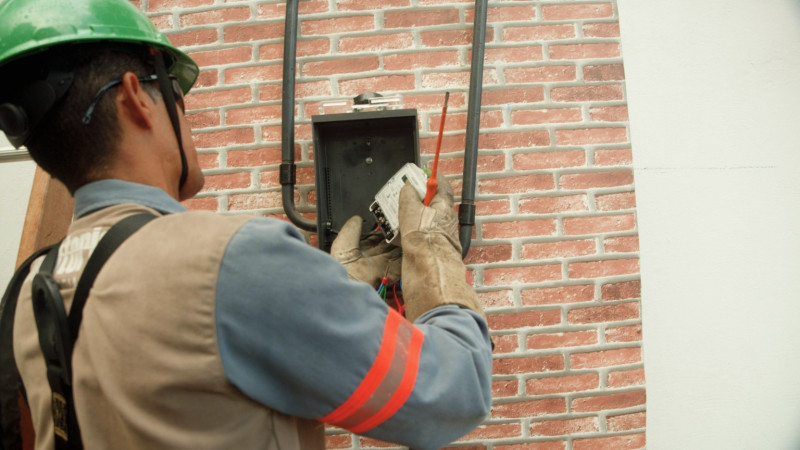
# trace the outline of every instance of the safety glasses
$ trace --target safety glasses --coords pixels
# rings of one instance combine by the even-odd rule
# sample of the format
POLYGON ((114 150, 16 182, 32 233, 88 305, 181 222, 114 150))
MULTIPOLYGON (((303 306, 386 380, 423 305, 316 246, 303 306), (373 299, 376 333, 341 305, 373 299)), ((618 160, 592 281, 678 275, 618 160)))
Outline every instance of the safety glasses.
MULTIPOLYGON (((112 81, 100 88, 89 106, 82 120, 83 123, 89 125, 94 109, 104 93, 110 89, 122 83, 121 79, 112 81)), ((182 111, 185 111, 183 92, 176 76, 170 75, 169 77, 175 98, 182 111)), ((159 80, 156 74, 146 76, 138 77, 139 82, 151 82, 159 80)))

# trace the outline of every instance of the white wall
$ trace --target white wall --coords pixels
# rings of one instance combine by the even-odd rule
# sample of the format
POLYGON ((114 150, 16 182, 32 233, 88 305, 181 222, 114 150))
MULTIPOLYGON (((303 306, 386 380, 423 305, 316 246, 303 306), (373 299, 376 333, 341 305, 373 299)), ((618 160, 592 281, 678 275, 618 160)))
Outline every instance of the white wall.
MULTIPOLYGON (((26 211, 36 165, 30 160, 19 160, 15 158, 11 161, 0 157, 0 237, 0 291, 5 291, 5 286, 13 273, 20 241, 26 211)), ((0 131, 0 152, 6 152, 14 148, 8 142, 4 134, 0 131)))
POLYGON ((647 388, 647 441, 649 449, 800 449, 800 211, 800 2, 793 0, 746 1, 742 0, 618 0, 633 148, 641 257, 644 357, 647 388))

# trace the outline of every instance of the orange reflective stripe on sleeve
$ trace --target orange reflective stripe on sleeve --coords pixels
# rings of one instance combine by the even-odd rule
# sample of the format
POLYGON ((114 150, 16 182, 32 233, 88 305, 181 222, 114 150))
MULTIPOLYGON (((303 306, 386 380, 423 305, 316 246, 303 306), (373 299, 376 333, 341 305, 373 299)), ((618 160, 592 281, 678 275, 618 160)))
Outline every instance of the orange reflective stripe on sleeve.
POLYGON ((419 358, 424 337, 421 331, 395 311, 389 309, 379 350, 373 364, 353 394, 343 403, 329 414, 321 418, 322 422, 332 424, 356 433, 362 433, 381 424, 401 408, 412 392, 419 367, 419 358))

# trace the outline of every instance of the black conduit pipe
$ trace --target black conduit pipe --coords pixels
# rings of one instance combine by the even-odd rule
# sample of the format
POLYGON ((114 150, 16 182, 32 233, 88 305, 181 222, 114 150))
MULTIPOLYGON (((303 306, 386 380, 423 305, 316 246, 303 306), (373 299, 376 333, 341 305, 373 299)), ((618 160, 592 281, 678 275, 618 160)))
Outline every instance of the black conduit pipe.
POLYGON ((472 228, 475 221, 475 197, 477 162, 477 154, 480 120, 486 26, 488 0, 475 0, 475 8, 468 105, 462 192, 462 199, 458 209, 460 232, 459 236, 462 247, 462 258, 466 257, 471 241, 472 228))
POLYGON ((295 207, 294 200, 294 188, 296 181, 296 167, 294 163, 294 126, 295 90, 296 43, 298 30, 298 0, 287 0, 286 9, 284 40, 282 98, 281 125, 282 142, 281 140, 282 162, 280 166, 279 179, 282 190, 282 199, 285 212, 292 223, 303 230, 314 232, 317 230, 316 222, 308 219, 299 214, 295 207))

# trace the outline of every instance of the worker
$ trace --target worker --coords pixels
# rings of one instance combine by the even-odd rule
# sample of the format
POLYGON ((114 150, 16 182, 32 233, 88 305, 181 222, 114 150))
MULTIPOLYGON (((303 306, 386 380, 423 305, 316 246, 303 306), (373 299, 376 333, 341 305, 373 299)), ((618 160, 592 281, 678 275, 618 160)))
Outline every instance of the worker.
MULTIPOLYGON (((52 278, 67 313, 90 254, 111 225, 140 212, 157 216, 121 243, 98 272, 84 308, 71 359, 71 387, 81 442, 87 448, 142 449, 166 448, 271 449, 322 448, 326 423, 369 437, 421 449, 440 448, 469 432, 484 420, 491 405, 491 343, 484 315, 474 290, 466 283, 450 186, 443 180, 431 205, 425 207, 411 186, 402 189, 399 210, 400 249, 361 238, 361 220, 353 217, 340 231, 330 255, 307 244, 293 225, 277 219, 186 210, 180 202, 200 192, 204 181, 182 99, 199 76, 196 63, 159 33, 143 13, 127 0, 6 0, 0 3, 0 126, 14 146, 26 146, 35 163, 64 184, 74 198, 74 219, 52 265, 52 278), (375 291, 385 274, 392 285, 401 275, 406 317, 388 306, 375 291)), ((51 392, 32 300, 32 288, 45 262, 35 259, 16 299, 13 321, 13 355, 32 415, 37 449, 50 449, 75 442, 76 435, 64 431, 60 396, 51 392)))

